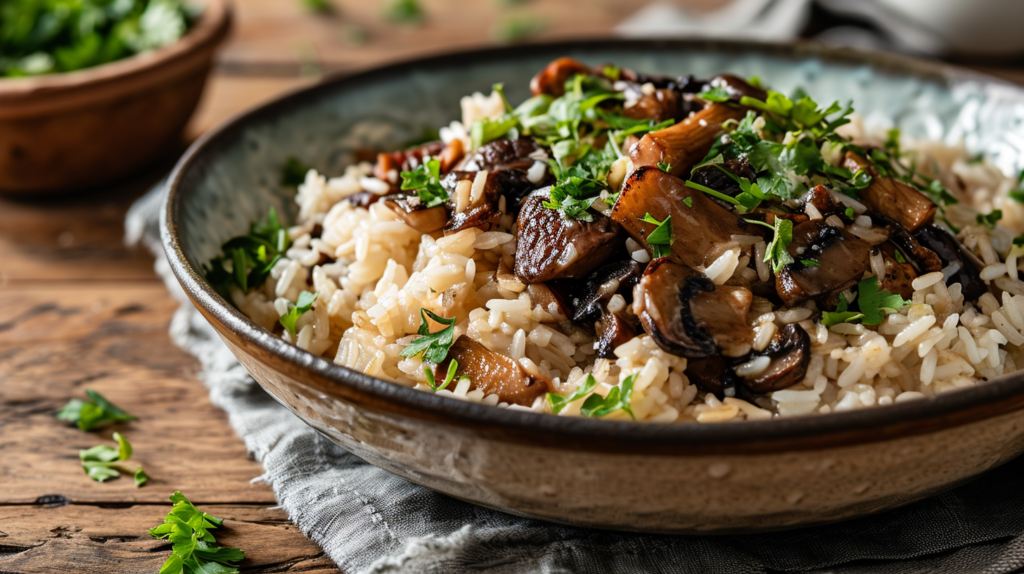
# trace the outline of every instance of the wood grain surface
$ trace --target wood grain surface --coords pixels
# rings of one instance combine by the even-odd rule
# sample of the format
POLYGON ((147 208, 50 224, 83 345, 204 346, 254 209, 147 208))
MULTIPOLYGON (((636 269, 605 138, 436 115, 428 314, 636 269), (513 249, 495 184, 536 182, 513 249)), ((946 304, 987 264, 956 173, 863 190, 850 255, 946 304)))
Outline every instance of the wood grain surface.
MULTIPOLYGON (((177 304, 153 272, 150 255, 123 246, 125 210, 172 166, 176 155, 171 153, 162 164, 123 184, 41 201, 0 201, 0 573, 155 573, 169 552, 168 544, 150 538, 145 530, 159 523, 169 509, 168 495, 178 489, 206 511, 226 519, 218 540, 246 551, 243 572, 338 573, 338 569, 276 509, 271 488, 253 480, 263 472, 231 429, 223 412, 212 405, 197 375, 197 362, 174 345, 166 330, 177 304), (85 477, 76 450, 109 441, 115 429, 128 437, 152 481, 139 490, 127 477, 101 484, 85 477), (140 419, 87 434, 56 420, 52 414, 71 397, 82 397, 86 388, 97 390, 140 419)), ((425 16, 420 26, 400 25, 382 19, 383 2, 332 0, 333 12, 313 15, 300 0, 238 0, 236 34, 226 47, 187 135, 191 139, 241 111, 284 92, 312 83, 323 72, 353 70, 404 57, 493 43, 496 26, 513 18, 543 22, 542 38, 603 35, 638 6, 629 0, 424 0, 425 16), (352 42, 357 34, 365 35, 365 43, 352 42)), ((1021 82, 1024 74, 1019 67, 986 70, 1021 82)), ((687 0, 695 10, 709 9, 723 0, 687 0)))

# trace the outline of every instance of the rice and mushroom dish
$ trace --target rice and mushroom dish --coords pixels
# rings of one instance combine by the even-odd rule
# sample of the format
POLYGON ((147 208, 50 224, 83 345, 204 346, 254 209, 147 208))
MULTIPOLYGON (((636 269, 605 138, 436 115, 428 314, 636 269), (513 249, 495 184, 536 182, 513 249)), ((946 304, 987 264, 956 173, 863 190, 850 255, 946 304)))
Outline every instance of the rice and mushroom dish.
POLYGON ((531 79, 532 97, 513 107, 501 87, 462 98, 462 118, 441 129, 438 140, 375 156, 332 178, 312 170, 298 172, 296 224, 284 227, 274 210, 203 268, 212 286, 256 323, 301 348, 346 367, 426 392, 511 409, 622 420, 705 423, 842 411, 903 402, 979 384, 1024 366, 1024 285, 1019 276, 1024 235, 1024 187, 966 149, 902 138, 896 129, 871 138, 849 105, 821 105, 800 91, 789 96, 764 88, 760 80, 724 74, 708 79, 651 75, 610 65, 595 67, 561 57, 531 79))

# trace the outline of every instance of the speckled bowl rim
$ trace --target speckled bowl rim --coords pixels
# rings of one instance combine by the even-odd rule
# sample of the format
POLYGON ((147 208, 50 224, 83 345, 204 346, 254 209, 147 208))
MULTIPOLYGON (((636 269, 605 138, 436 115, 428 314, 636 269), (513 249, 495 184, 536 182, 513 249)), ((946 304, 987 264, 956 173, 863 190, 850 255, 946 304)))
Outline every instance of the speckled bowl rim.
MULTIPOLYGON (((943 64, 898 55, 833 48, 802 42, 785 44, 741 41, 697 40, 642 40, 601 38, 460 51, 391 64, 350 75, 329 78, 319 84, 293 91, 235 116, 194 143, 172 171, 161 219, 161 238, 171 268, 188 295, 200 309, 252 345, 309 374, 332 381, 379 404, 390 405, 395 412, 482 429, 547 436, 554 442, 565 440, 576 444, 606 441, 638 452, 661 446, 715 446, 719 452, 756 444, 765 448, 810 448, 823 444, 871 442, 897 436, 922 433, 974 422, 1024 407, 1024 370, 1003 376, 976 387, 944 393, 934 397, 886 406, 837 413, 715 424, 643 423, 554 416, 547 414, 499 408, 433 395, 342 367, 288 343, 256 325, 211 288, 182 249, 177 222, 190 193, 183 185, 186 174, 206 153, 224 145, 245 130, 248 123, 302 104, 323 93, 341 89, 359 90, 361 82, 427 70, 457 61, 517 58, 527 54, 551 54, 592 49, 601 51, 712 50, 728 53, 757 51, 791 58, 816 57, 826 63, 867 64, 880 71, 905 74, 946 85, 968 80, 1005 86, 1018 91, 1024 101, 1024 88, 991 76, 943 64)), ((316 385, 316 391, 332 394, 330 390, 316 385)))

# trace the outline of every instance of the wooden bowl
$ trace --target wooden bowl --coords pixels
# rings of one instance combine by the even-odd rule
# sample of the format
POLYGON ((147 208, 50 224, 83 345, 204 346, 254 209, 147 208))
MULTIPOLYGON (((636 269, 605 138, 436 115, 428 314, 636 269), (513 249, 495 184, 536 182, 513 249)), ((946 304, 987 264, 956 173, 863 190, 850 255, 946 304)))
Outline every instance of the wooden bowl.
POLYGON ((156 158, 161 152, 178 143, 184 127, 198 103, 212 65, 215 50, 227 36, 231 23, 231 10, 226 0, 206 0, 203 13, 188 33, 173 45, 108 64, 75 72, 26 78, 0 79, 0 193, 12 195, 35 195, 81 189, 110 182, 135 172, 156 158))
POLYGON ((411 389, 348 369, 292 345, 254 323, 214 291, 202 275, 201 265, 220 252, 223 241, 244 232, 272 206, 288 221, 297 212, 291 191, 278 184, 284 159, 294 155, 328 175, 341 173, 359 149, 394 147, 459 115, 459 97, 503 81, 511 101, 526 99, 531 75, 557 56, 572 56, 592 65, 608 62, 652 73, 710 75, 721 72, 760 76, 784 94, 801 85, 822 101, 853 99, 869 125, 873 118, 896 121, 909 136, 963 139, 972 153, 983 153, 1007 172, 1021 167, 1020 120, 1024 113, 1024 88, 963 70, 907 58, 806 46, 717 41, 635 41, 604 40, 477 50, 384 67, 301 90, 243 114, 200 139, 172 173, 161 225, 163 243, 171 268, 192 301, 259 384, 309 425, 362 459, 429 488, 491 508, 562 523, 612 529, 696 534, 773 530, 853 518, 906 504, 962 483, 1024 452, 1024 372, 1015 372, 971 388, 887 406, 829 414, 709 425, 636 423, 539 414, 470 403, 411 389))

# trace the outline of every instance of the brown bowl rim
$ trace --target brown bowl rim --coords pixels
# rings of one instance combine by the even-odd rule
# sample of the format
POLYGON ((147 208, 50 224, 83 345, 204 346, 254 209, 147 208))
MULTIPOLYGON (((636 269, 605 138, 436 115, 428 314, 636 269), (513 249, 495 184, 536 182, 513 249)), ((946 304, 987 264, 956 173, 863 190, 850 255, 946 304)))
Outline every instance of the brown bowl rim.
POLYGON ((826 62, 868 64, 880 71, 902 73, 947 85, 968 80, 1015 90, 1024 101, 1024 88, 982 73, 901 55, 827 47, 809 42, 783 43, 696 39, 650 40, 596 38, 458 51, 385 65, 354 74, 334 76, 316 85, 300 88, 237 115, 197 140, 179 161, 170 176, 161 216, 161 240, 172 270, 191 300, 209 320, 282 368, 338 385, 347 392, 339 393, 327 385, 309 385, 311 389, 351 401, 353 396, 364 407, 510 437, 543 438, 546 444, 570 444, 597 451, 646 452, 714 451, 761 452, 855 444, 936 431, 1024 408, 1024 371, 1008 374, 978 386, 903 403, 844 412, 717 424, 644 423, 600 420, 498 408, 439 396, 409 388, 342 367, 284 341, 252 322, 210 287, 182 249, 177 222, 188 193, 182 188, 185 176, 207 151, 226 144, 245 129, 247 123, 271 116, 337 89, 359 89, 359 84, 458 61, 512 59, 528 54, 558 54, 565 51, 608 50, 644 51, 682 49, 715 50, 729 52, 764 51, 791 58, 816 57, 826 62))
POLYGON ((95 101, 140 85, 148 85, 159 82, 165 77, 177 75, 184 69, 191 69, 197 60, 211 59, 215 49, 227 36, 233 21, 233 13, 229 0, 204 0, 202 13, 191 29, 178 41, 168 46, 98 66, 75 71, 20 78, 0 78, 0 117, 41 111, 95 101))

